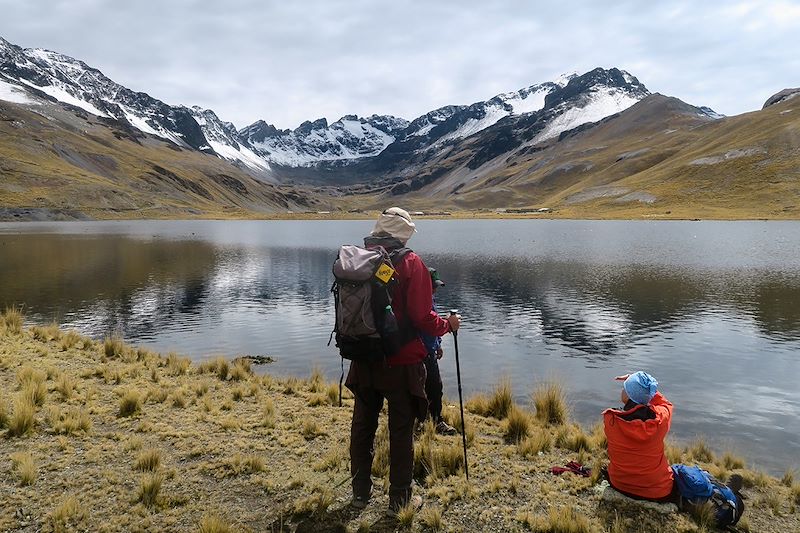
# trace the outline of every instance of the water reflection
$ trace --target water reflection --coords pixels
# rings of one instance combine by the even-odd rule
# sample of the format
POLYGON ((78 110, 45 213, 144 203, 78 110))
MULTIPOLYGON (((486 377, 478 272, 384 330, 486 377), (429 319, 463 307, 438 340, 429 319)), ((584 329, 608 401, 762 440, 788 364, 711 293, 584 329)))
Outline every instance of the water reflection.
MULTIPOLYGON (((502 374, 512 375, 521 400, 534 382, 555 375, 565 380, 577 415, 585 421, 595 420, 600 410, 613 403, 617 388, 607 378, 628 369, 646 368, 657 375, 677 403, 675 435, 687 438, 696 433, 713 434, 767 465, 782 468, 800 454, 800 404, 795 393, 800 367, 796 354, 800 346, 800 232, 782 226, 781 237, 769 245, 760 225, 645 226, 616 223, 511 224, 507 223, 426 223, 416 248, 448 283, 439 295, 440 310, 459 308, 465 317, 461 340, 466 390, 486 389, 502 374), (516 231, 497 232, 497 224, 516 231)), ((0 226, 0 305, 24 304, 29 319, 40 322, 58 320, 95 337, 119 331, 129 340, 164 350, 177 350, 198 357, 247 353, 271 354, 278 357, 275 372, 305 373, 316 362, 333 375, 340 363, 326 343, 332 326, 331 267, 337 242, 357 242, 370 223, 151 223, 121 225, 25 226, 0 226)), ((455 382, 449 359, 444 360, 443 372, 448 389, 455 382)))

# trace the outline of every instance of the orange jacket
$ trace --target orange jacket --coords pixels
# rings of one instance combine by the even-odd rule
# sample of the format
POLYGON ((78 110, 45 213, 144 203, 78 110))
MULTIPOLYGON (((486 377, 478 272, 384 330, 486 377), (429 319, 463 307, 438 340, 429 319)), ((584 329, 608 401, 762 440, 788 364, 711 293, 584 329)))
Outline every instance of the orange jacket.
POLYGON ((661 393, 656 393, 648 406, 638 405, 628 410, 607 409, 603 412, 604 428, 608 443, 608 454, 610 461, 608 472, 612 486, 626 493, 647 499, 660 499, 669 496, 673 487, 673 474, 664 452, 664 441, 670 428, 673 406, 661 393), (646 413, 638 411, 649 408, 655 416, 642 416, 646 413))

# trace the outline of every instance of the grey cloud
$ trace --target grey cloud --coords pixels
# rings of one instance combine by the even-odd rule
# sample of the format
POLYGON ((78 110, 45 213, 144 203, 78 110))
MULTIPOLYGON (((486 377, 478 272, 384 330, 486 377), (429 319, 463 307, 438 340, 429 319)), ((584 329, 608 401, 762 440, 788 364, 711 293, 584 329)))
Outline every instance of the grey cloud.
POLYGON ((736 3, 673 1, 649 5, 635 1, 604 3, 586 1, 538 2, 416 1, 398 2, 310 0, 294 2, 243 0, 216 2, 191 0, 118 2, 113 0, 74 0, 43 3, 20 0, 0 0, 0 35, 22 46, 50 48, 82 59, 122 84, 166 101, 208 107, 240 127, 262 118, 281 127, 294 127, 302 121, 324 116, 332 121, 347 113, 389 113, 411 119, 441 105, 472 102, 549 79, 565 72, 615 66, 629 70, 651 89, 730 114, 756 109, 771 94, 787 86, 797 86, 800 67, 794 36, 800 32, 800 2, 755 0, 736 3))

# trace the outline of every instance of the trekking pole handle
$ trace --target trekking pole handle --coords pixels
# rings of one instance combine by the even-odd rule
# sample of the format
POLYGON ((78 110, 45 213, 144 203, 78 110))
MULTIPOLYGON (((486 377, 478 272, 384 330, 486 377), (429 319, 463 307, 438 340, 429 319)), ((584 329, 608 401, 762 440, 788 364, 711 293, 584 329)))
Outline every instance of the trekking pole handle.
MULTIPOLYGON (((459 311, 458 309, 450 309, 449 314, 449 316, 458 315, 459 311)), ((453 336, 456 337, 457 337, 457 331, 452 331, 453 336)))

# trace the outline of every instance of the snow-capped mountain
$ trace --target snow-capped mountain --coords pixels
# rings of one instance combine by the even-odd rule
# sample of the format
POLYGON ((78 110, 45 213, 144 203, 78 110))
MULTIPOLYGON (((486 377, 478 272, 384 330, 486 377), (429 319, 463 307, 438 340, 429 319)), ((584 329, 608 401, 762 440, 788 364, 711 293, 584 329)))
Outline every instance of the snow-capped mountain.
MULTIPOLYGON (((405 167, 411 160, 418 164, 463 142, 476 143, 472 165, 481 164, 523 144, 535 144, 559 137, 566 131, 619 113, 651 93, 633 76, 623 70, 598 68, 582 75, 574 73, 468 105, 452 105, 439 108, 410 121, 389 115, 374 115, 364 118, 349 114, 330 124, 324 118, 305 122, 293 130, 281 130, 261 120, 239 130, 231 123, 220 119, 213 110, 167 104, 143 92, 135 92, 115 82, 85 63, 62 54, 41 49, 23 49, 0 38, 0 100, 29 104, 54 100, 104 119, 115 120, 188 149, 196 150, 228 160, 258 176, 281 176, 281 169, 302 168, 312 172, 341 171, 377 175, 405 167)), ((710 117, 716 116, 712 110, 703 110, 710 117)))
POLYGON ((279 130, 263 121, 259 121, 240 130, 239 134, 259 154, 265 159, 276 164, 292 167, 308 166, 320 162, 345 162, 377 155, 395 140, 396 136, 408 126, 408 121, 398 117, 373 115, 366 118, 361 118, 355 115, 347 115, 329 125, 326 119, 322 118, 312 122, 306 121, 294 130, 279 130))

